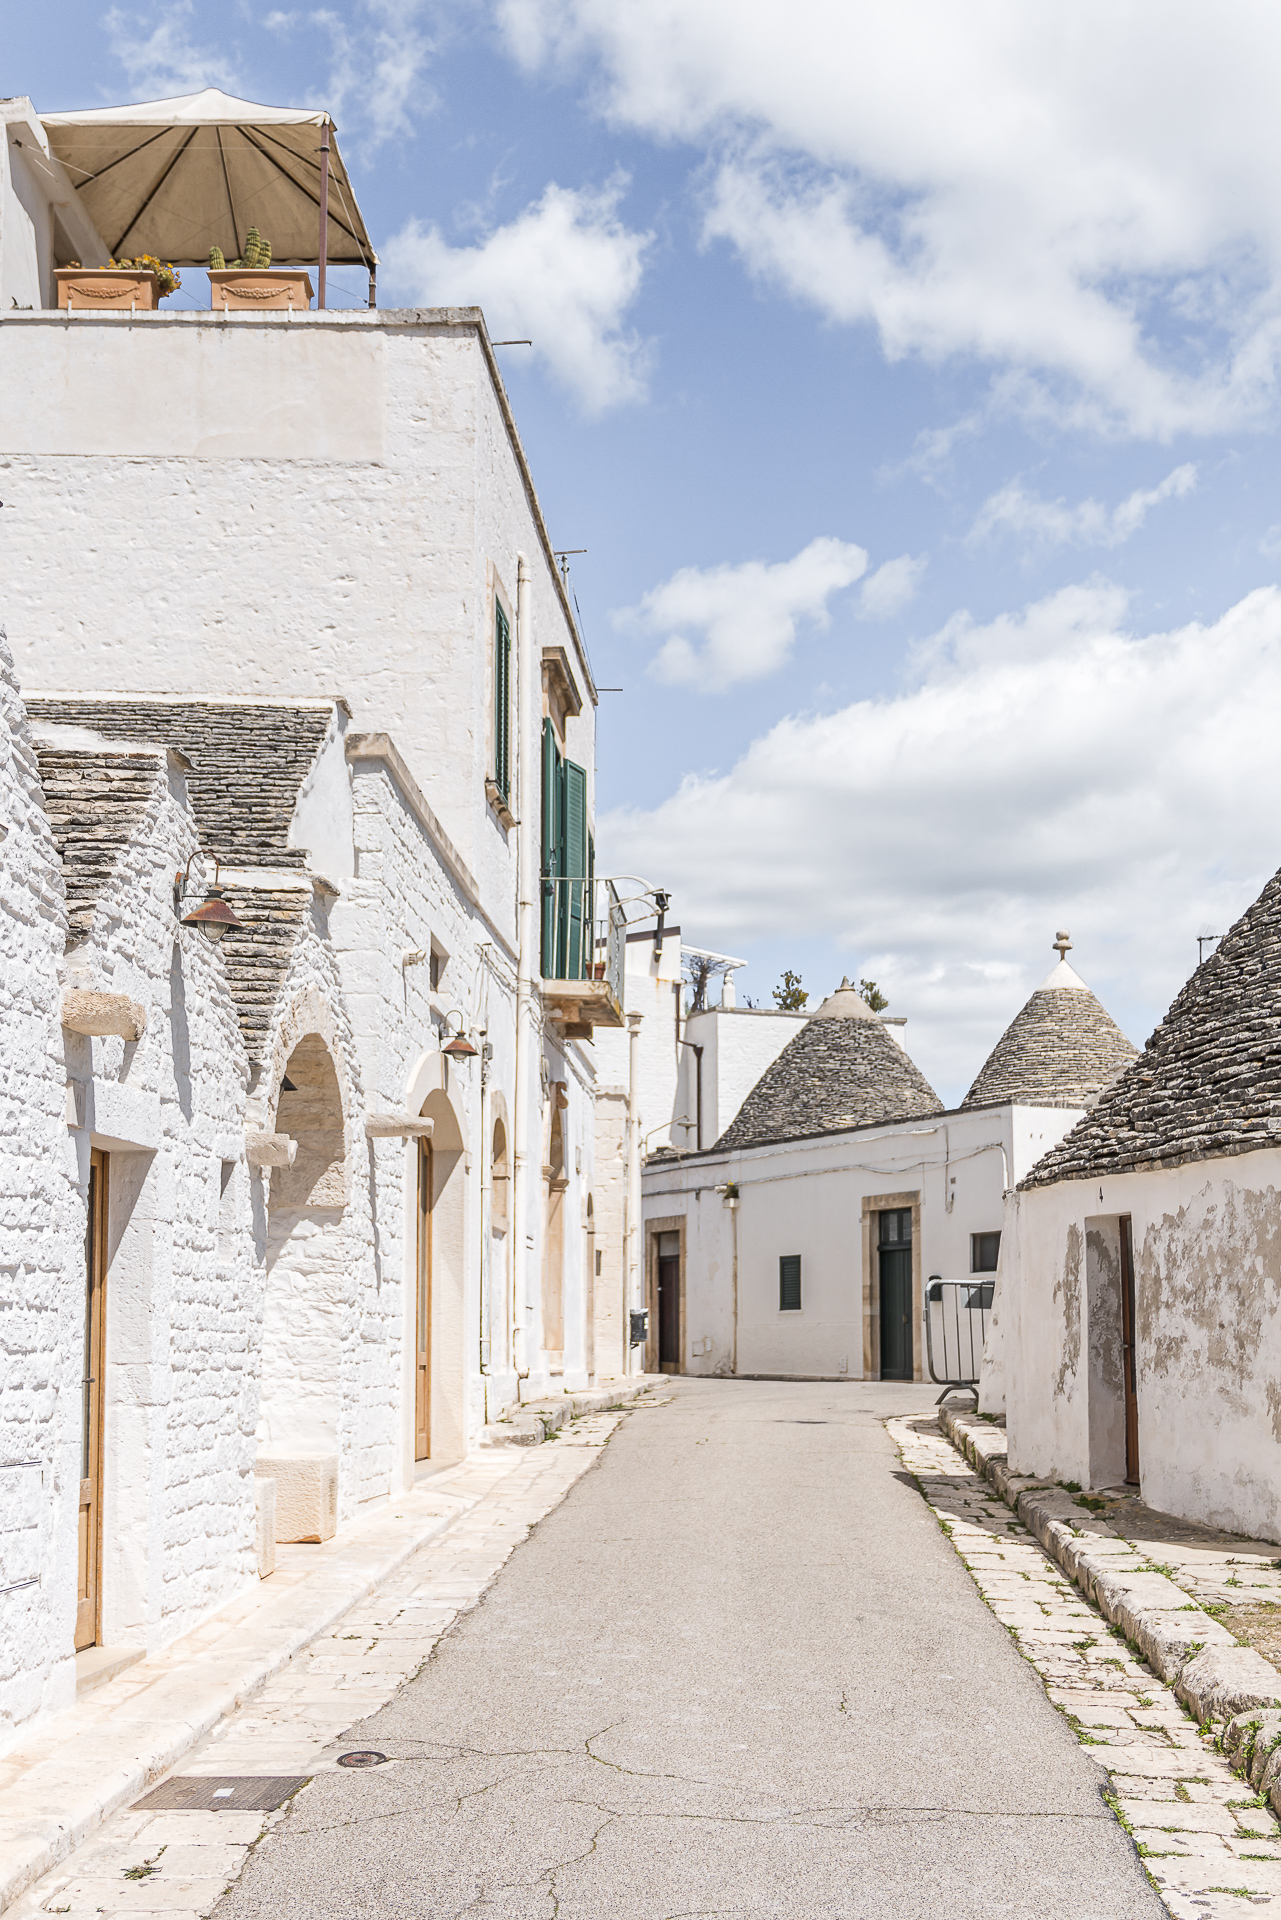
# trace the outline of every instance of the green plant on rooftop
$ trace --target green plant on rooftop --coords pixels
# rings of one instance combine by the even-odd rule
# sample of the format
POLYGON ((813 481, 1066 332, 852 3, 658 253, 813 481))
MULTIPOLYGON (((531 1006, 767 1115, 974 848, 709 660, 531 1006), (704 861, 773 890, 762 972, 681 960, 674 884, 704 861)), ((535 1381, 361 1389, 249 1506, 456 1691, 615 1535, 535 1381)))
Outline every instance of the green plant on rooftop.
POLYGON ((227 262, 221 248, 214 246, 210 248, 209 271, 219 271, 227 268, 260 271, 270 268, 272 253, 272 246, 270 241, 263 238, 258 227, 249 228, 245 239, 243 253, 240 258, 227 262))

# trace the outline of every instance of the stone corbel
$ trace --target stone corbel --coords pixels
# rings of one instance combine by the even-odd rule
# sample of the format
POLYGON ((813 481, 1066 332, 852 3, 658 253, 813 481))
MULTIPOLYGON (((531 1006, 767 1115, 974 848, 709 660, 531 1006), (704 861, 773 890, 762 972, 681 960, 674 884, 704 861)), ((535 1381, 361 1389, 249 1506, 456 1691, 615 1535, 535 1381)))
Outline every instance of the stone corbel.
POLYGON ((296 1140, 284 1134, 259 1132, 247 1132, 246 1137, 246 1153, 250 1165, 259 1168, 292 1167, 296 1157, 298 1145, 296 1140))
POLYGON ((392 1111, 371 1113, 366 1117, 365 1130, 367 1137, 374 1139, 381 1138, 422 1139, 431 1137, 434 1123, 431 1119, 406 1113, 392 1111))
POLYGON ((123 993, 89 990, 67 989, 62 996, 61 1025, 68 1030, 91 1037, 119 1036, 130 1042, 139 1042, 146 1028, 146 1009, 123 993))

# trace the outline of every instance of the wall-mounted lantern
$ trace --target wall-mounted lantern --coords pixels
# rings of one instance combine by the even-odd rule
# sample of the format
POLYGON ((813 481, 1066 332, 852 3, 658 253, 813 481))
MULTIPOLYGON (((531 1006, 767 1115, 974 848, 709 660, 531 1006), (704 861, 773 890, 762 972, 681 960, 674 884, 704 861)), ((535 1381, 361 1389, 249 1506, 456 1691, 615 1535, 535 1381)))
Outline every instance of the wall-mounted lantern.
POLYGON ((475 1057, 479 1051, 464 1035, 465 1016, 460 1010, 456 1009, 451 1011, 445 1016, 441 1032, 449 1037, 441 1042, 441 1052, 447 1056, 457 1059, 475 1057), (459 1023, 456 1030, 451 1030, 450 1023, 455 1020, 459 1023))
MULTIPOLYGON (((215 860, 215 882, 208 887, 206 897, 202 904, 180 918, 183 926, 198 927, 211 942, 217 943, 229 932, 242 930, 244 925, 224 898, 223 889, 217 884, 221 864, 215 860)), ((183 873, 175 875, 174 905, 176 914, 191 885, 190 874, 191 862, 197 857, 194 851, 183 873)))

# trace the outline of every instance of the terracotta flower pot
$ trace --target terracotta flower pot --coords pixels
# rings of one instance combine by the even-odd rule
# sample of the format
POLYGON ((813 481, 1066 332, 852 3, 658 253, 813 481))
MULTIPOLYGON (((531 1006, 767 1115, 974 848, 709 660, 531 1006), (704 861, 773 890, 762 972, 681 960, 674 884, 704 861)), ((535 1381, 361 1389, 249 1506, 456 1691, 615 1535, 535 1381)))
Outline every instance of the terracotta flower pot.
POLYGON ((214 309, 265 310, 308 309, 314 291, 306 269, 230 269, 210 270, 211 305, 214 309))
POLYGON ((88 311, 119 310, 154 311, 158 306, 159 277, 153 271, 117 268, 102 270, 69 268, 56 270, 58 308, 88 311))

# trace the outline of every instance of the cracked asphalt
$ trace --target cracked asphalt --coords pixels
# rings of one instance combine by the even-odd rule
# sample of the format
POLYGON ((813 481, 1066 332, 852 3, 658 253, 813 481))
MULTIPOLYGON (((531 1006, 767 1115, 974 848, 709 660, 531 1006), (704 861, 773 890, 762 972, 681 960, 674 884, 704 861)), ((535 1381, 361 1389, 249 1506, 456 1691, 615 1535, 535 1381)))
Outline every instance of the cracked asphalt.
POLYGON ((378 1748, 394 1763, 371 1771, 320 1775, 261 1842, 216 1920, 454 1920, 679 1920, 803 1916, 819 1920, 1047 1920, 1107 1920, 1164 1914, 1127 1837, 1100 1798, 1104 1777, 991 1613, 899 1461, 882 1420, 928 1408, 934 1391, 901 1384, 681 1380, 666 1400, 628 1415, 596 1466, 513 1554, 477 1608, 454 1625, 421 1673, 384 1709, 352 1729, 348 1744, 378 1748))

